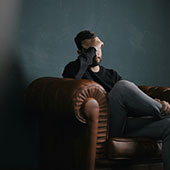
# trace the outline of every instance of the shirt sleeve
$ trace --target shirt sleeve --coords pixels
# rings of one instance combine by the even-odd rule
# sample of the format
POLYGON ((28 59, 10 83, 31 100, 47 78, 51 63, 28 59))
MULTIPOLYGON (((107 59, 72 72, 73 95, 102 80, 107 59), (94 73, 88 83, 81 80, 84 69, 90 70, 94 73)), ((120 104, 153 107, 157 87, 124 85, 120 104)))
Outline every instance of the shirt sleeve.
POLYGON ((122 76, 120 76, 116 71, 116 82, 123 79, 122 76))
POLYGON ((71 62, 65 66, 62 76, 65 77, 70 78, 81 79, 86 71, 89 65, 91 65, 93 61, 93 58, 96 54, 96 49, 92 47, 90 47, 86 52, 86 53, 79 56, 78 56, 77 60, 76 60, 72 62, 71 62))
POLYGON ((112 75, 113 81, 114 83, 119 82, 117 81, 122 80, 122 78, 118 73, 117 71, 111 70, 113 77, 112 75))

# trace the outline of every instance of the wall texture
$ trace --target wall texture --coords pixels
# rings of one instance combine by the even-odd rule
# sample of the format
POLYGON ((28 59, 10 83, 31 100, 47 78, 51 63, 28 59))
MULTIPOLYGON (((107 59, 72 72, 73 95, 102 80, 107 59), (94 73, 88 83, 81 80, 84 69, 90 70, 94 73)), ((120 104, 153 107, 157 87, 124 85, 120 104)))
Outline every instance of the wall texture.
MULTIPOLYGON (((18 30, 18 36, 15 40, 14 46, 15 54, 12 53, 6 57, 1 63, 6 69, 5 74, 1 66, 1 73, 4 73, 5 78, 1 79, 4 83, 1 89, 1 94, 3 107, 1 109, 1 130, 0 134, 3 140, 0 141, 0 168, 39 168, 39 141, 38 124, 23 113, 23 91, 31 81, 39 77, 48 76, 61 77, 64 66, 71 60, 75 60, 77 56, 76 49, 73 39, 80 30, 89 29, 96 32, 99 37, 104 41, 105 45, 103 49, 103 60, 102 64, 107 67, 117 70, 122 77, 138 84, 161 86, 170 86, 170 21, 169 23, 170 14, 169 10, 170 6, 170 0, 125 0, 70 0, 23 0, 21 6, 20 26, 18 30)), ((10 12, 11 18, 14 14, 10 12)), ((4 17, 7 21, 8 17, 4 17)))
POLYGON ((76 49, 73 39, 78 32, 85 29, 89 29, 97 33, 105 43, 103 50, 103 65, 107 67, 116 69, 124 78, 133 81, 138 84, 157 85, 161 85, 165 86, 170 85, 170 75, 169 68, 170 62, 169 45, 168 47, 170 30, 168 17, 169 18, 170 14, 168 10, 170 6, 170 0, 144 0, 140 1, 130 0, 125 1, 115 0, 88 0, 84 1, 74 0, 69 2, 66 0, 40 0, 35 1, 33 0, 27 1, 25 0, 23 6, 23 13, 21 29, 20 49, 24 70, 27 75, 28 82, 40 76, 55 76, 60 77, 64 67, 70 60, 74 60, 77 56, 76 49))

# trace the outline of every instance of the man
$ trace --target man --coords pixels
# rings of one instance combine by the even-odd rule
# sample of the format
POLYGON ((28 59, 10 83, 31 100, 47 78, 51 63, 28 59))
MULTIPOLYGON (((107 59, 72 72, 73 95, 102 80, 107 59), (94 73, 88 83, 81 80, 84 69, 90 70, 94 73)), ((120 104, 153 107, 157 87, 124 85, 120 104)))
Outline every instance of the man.
POLYGON ((123 79, 117 72, 111 69, 108 69, 100 65, 102 58, 102 48, 104 44, 95 34, 95 33, 87 30, 79 32, 75 38, 75 42, 77 46, 79 55, 77 59, 67 64, 65 68, 63 73, 63 77, 73 78, 80 79, 86 79, 93 80, 103 86, 108 94, 109 104, 110 108, 109 110, 110 114, 109 133, 110 137, 123 136, 145 136, 152 137, 163 140, 163 157, 165 170, 170 170, 170 110, 170 106, 168 102, 157 99, 153 99, 144 93, 133 83, 123 79), (152 116, 152 119, 143 120, 139 121, 127 120, 128 116, 148 116, 152 116))

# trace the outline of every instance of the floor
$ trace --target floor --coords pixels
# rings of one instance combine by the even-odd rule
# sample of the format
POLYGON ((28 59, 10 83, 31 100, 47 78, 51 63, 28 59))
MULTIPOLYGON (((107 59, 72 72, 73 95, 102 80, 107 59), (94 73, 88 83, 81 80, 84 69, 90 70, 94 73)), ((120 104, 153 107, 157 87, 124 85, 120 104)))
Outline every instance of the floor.
POLYGON ((156 163, 158 164, 143 165, 145 164, 138 165, 134 165, 130 167, 124 166, 125 167, 121 166, 122 167, 118 166, 115 166, 111 168, 97 168, 94 170, 163 170, 163 164, 161 163, 156 163))

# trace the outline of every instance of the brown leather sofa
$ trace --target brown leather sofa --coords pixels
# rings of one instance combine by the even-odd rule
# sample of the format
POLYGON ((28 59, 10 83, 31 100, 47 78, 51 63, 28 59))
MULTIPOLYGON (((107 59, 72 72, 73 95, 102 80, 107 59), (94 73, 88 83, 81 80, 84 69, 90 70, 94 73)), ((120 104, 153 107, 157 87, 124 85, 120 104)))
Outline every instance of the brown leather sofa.
MULTIPOLYGON (((61 78, 43 77, 33 81, 25 91, 25 111, 31 115, 33 119, 36 119, 40 129, 40 165, 41 169, 56 169, 67 170, 71 169, 78 170, 111 169, 124 169, 128 170, 133 169, 131 165, 147 165, 151 168, 150 164, 154 165, 162 161, 161 141, 145 137, 108 138, 108 120, 109 120, 107 96, 105 90, 98 83, 88 80, 80 80, 61 78)), ((170 88, 164 87, 139 86, 139 88, 152 97, 170 102, 170 88)), ((159 168, 155 166, 154 170, 162 168, 162 164, 159 164, 159 168)))

